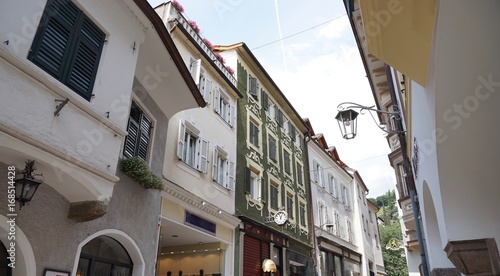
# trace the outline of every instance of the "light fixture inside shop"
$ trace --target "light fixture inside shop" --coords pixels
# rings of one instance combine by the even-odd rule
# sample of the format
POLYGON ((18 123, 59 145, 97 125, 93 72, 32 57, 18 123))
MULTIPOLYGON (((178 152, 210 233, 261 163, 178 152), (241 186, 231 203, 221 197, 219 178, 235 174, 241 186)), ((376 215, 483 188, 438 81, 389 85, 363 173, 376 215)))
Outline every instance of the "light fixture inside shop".
POLYGON ((21 171, 17 176, 22 176, 15 179, 14 182, 16 192, 15 199, 17 201, 20 203, 20 210, 26 203, 31 201, 40 184, 42 184, 44 180, 35 178, 35 176, 44 176, 41 174, 35 174, 33 173, 36 169, 34 160, 27 160, 26 162, 25 169, 21 171))
POLYGON ((393 111, 386 111, 380 110, 373 108, 376 106, 366 106, 351 102, 344 102, 337 106, 338 113, 335 118, 338 122, 341 133, 344 139, 352 139, 356 137, 357 131, 357 116, 360 114, 364 114, 364 111, 368 111, 376 124, 383 131, 390 134, 397 133, 401 133, 405 131, 399 131, 395 129, 388 129, 387 123, 377 123, 377 122, 372 112, 376 112, 378 114, 385 114, 389 116, 389 120, 393 119, 397 121, 401 120, 401 115, 398 107, 392 105, 393 111), (358 108, 359 112, 353 110, 358 108))

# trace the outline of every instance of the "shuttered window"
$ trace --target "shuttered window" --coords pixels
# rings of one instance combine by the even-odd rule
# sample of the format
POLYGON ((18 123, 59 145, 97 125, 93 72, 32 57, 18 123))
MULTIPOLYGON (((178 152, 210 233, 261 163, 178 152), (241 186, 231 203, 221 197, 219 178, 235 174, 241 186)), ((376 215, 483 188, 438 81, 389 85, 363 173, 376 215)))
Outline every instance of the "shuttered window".
POLYGON ((146 161, 150 139, 151 132, 152 126, 152 121, 144 113, 138 106, 135 102, 132 102, 128 125, 127 129, 128 133, 125 139, 124 149, 123 154, 127 157, 137 156, 146 161))
POLYGON ((274 185, 270 185, 270 204, 272 209, 278 210, 279 206, 278 207, 279 201, 279 197, 278 199, 279 193, 278 187, 274 185))
POLYGON ((28 57, 31 61, 76 92, 85 99, 90 100, 100 57, 105 39, 105 34, 80 10, 69 0, 49 0, 46 7, 36 34, 28 57))
POLYGON ((259 94, 258 96, 259 86, 256 78, 250 75, 249 76, 249 80, 248 78, 249 83, 249 87, 248 91, 251 96, 256 100, 258 100, 259 94))
POLYGON ((276 141, 277 140, 270 136, 268 138, 269 156, 270 159, 276 162, 277 160, 277 154, 276 141))

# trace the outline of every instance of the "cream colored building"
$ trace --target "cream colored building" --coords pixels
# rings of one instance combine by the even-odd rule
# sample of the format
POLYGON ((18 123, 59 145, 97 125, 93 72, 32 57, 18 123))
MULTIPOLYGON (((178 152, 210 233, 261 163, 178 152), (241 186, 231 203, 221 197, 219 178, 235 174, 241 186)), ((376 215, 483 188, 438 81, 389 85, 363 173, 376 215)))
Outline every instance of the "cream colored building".
POLYGON ((164 158, 163 176, 166 184, 161 201, 161 237, 159 261, 159 275, 166 275, 169 270, 174 275, 182 273, 187 275, 200 274, 200 269, 206 274, 233 275, 235 258, 235 230, 239 225, 240 220, 235 216, 235 176, 236 172, 237 102, 241 95, 237 88, 236 80, 203 39, 180 11, 170 1, 155 8, 156 12, 160 15, 193 79, 197 85, 206 103, 206 107, 190 109, 177 113, 168 121, 167 148, 164 158))

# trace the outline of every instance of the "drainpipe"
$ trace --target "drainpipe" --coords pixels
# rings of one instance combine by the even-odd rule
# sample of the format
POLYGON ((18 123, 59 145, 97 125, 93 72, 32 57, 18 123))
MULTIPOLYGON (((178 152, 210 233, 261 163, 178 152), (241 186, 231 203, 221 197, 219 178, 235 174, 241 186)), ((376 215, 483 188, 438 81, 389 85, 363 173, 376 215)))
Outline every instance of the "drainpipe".
MULTIPOLYGON (((428 276, 430 275, 428 270, 426 254, 426 248, 423 239, 422 231, 419 217, 420 211, 417 195, 415 183, 409 157, 408 157, 406 149, 407 148, 406 139, 406 135, 402 124, 402 120, 397 120, 396 125, 397 130, 399 131, 398 136, 403 157, 403 164, 404 170, 406 174, 405 178, 408 190, 409 190, 412 205, 414 221, 415 221, 417 235, 420 252, 422 268, 424 276, 428 276)), ((396 94, 393 82, 391 67, 387 65, 385 65, 387 79, 388 79, 389 90, 392 104, 400 107, 396 94)), ((400 108, 402 113, 403 108, 400 108)), ((403 117, 404 113, 400 115, 403 117)))

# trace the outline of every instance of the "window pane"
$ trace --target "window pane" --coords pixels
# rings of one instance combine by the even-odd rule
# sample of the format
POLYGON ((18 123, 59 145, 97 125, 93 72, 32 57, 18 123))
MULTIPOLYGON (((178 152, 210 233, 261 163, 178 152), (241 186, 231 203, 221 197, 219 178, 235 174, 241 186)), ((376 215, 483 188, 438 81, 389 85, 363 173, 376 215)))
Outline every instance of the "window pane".
POLYGON ((92 271, 91 275, 96 276, 107 276, 111 275, 112 264, 111 266, 111 264, 95 261, 92 266, 92 271))
POLYGON ((276 209, 278 209, 278 188, 276 186, 272 185, 270 186, 271 198, 271 208, 276 209))

